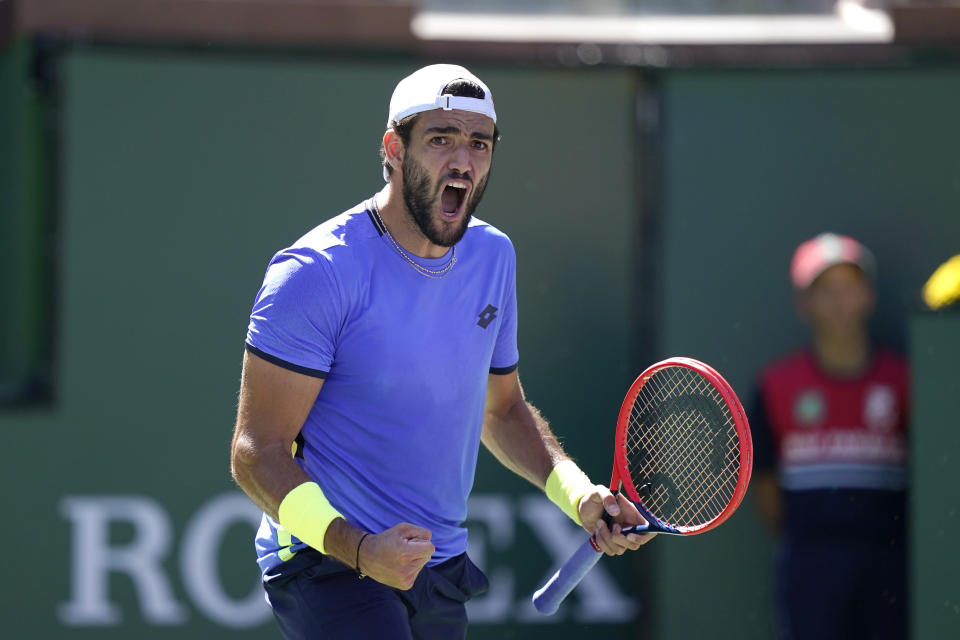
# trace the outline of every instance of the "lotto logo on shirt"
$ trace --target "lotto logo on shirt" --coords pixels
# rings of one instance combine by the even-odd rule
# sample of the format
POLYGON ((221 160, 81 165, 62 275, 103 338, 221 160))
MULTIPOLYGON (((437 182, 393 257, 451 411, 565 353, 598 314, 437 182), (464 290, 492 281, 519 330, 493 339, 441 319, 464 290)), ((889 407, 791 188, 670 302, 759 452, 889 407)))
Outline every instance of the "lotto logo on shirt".
POLYGON ((489 304, 479 313, 477 325, 485 329, 496 317, 496 312, 499 308, 489 304))

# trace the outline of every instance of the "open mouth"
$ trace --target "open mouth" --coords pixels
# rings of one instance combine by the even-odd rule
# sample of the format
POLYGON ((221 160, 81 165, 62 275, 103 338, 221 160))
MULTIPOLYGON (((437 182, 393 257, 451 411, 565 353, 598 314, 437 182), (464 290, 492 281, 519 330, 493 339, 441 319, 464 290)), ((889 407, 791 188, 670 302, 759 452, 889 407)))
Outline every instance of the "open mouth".
POLYGON ((441 194, 441 209, 444 215, 450 217, 455 217, 461 209, 466 196, 468 186, 466 182, 460 181, 450 181, 445 185, 441 194))

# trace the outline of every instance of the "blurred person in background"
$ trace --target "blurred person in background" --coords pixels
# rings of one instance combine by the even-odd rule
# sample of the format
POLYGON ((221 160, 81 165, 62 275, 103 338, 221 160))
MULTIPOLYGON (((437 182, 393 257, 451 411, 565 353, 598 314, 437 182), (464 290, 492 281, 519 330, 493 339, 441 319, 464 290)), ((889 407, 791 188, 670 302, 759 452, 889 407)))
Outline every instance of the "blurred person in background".
POLYGON ((874 258, 857 240, 834 234, 821 234, 797 247, 789 270, 799 315, 811 330, 811 344, 767 366, 758 379, 757 407, 750 417, 756 450, 753 492, 763 523, 780 539, 775 579, 777 637, 786 640, 890 640, 906 638, 907 583, 905 534, 907 462, 908 368, 902 357, 871 342, 868 323, 875 308, 874 258))

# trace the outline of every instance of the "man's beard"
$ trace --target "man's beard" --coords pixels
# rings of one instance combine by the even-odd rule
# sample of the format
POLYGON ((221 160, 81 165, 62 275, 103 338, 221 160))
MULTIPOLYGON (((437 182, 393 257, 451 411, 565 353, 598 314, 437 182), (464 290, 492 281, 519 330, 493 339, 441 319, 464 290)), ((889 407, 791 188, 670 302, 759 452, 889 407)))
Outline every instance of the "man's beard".
POLYGON ((423 235, 432 243, 439 246, 450 247, 457 243, 464 235, 473 213, 481 199, 489 176, 489 172, 480 183, 475 184, 472 195, 466 205, 463 217, 459 225, 452 228, 441 221, 435 220, 432 213, 437 207, 442 192, 435 189, 426 170, 408 154, 402 167, 404 181, 403 190, 403 198, 406 206, 423 235))

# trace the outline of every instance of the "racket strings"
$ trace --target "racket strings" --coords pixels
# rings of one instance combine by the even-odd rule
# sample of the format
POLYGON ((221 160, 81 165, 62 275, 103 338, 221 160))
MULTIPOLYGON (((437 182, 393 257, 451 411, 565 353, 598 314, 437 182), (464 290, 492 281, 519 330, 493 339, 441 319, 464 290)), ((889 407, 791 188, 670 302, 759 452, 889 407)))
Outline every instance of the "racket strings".
POLYGON ((679 427, 675 426, 673 432, 674 438, 664 441, 662 436, 665 432, 661 431, 659 441, 661 451, 664 447, 681 454, 673 457, 673 464, 679 470, 670 477, 676 496, 669 496, 666 491, 661 492, 661 506, 666 506, 668 498, 676 498, 673 502, 674 507, 671 519, 679 525, 692 524, 699 520, 709 519, 717 509, 722 509, 729 496, 724 496, 720 480, 721 475, 711 473, 712 469, 705 461, 711 461, 713 454, 712 442, 703 439, 697 412, 683 411, 674 413, 673 418, 679 418, 679 427), (685 482, 677 482, 678 475, 685 478, 685 482), (705 496, 711 496, 708 500, 699 499, 705 496))
POLYGON ((694 442, 687 445, 671 443, 668 441, 659 443, 658 449, 687 446, 687 454, 672 461, 679 471, 670 473, 669 464, 651 469, 657 490, 651 496, 651 510, 661 514, 664 520, 679 526, 689 526, 708 521, 723 509, 732 494, 730 490, 724 491, 722 479, 723 473, 732 471, 734 466, 728 463, 719 474, 713 472, 703 461, 710 458, 712 454, 711 450, 701 442, 694 442), (684 480, 678 480, 682 475, 684 480))
MULTIPOLYGON (((724 490, 723 475, 734 469, 729 463, 718 473, 703 461, 712 459, 712 448, 702 441, 696 441, 674 445, 680 447, 687 447, 687 454, 674 460, 680 471, 673 473, 664 468, 658 469, 661 473, 669 476, 668 481, 662 481, 665 490, 669 483, 672 487, 674 492, 661 491, 660 501, 655 501, 653 507, 661 512, 673 524, 681 526, 692 526, 699 523, 707 522, 721 511, 732 495, 732 491, 724 490)), ((694 432, 688 428, 685 432, 689 438, 694 432)), ((689 426, 690 418, 684 418, 689 426)))
MULTIPOLYGON (((707 458, 712 460, 712 448, 701 442, 699 449, 702 455, 689 457, 684 463, 693 465, 696 475, 691 479, 690 486, 697 487, 701 496, 710 498, 701 501, 698 509, 697 501, 685 502, 690 499, 690 495, 681 495, 681 504, 688 508, 682 508, 674 517, 678 519, 693 522, 707 521, 719 513, 733 496, 739 463, 739 458, 734 447, 728 447, 724 466, 718 470, 705 465, 697 466, 699 460, 707 458), (733 485, 727 486, 724 481, 732 476, 734 481, 733 485)), ((695 449, 695 444, 690 444, 691 452, 695 449)))
POLYGON ((644 384, 634 402, 627 431, 626 452, 630 475, 635 487, 647 487, 648 495, 641 495, 641 501, 650 512, 667 524, 678 527, 693 527, 705 524, 720 514, 732 498, 737 484, 740 457, 739 442, 733 417, 722 396, 707 379, 686 367, 668 367, 657 371, 644 384))

